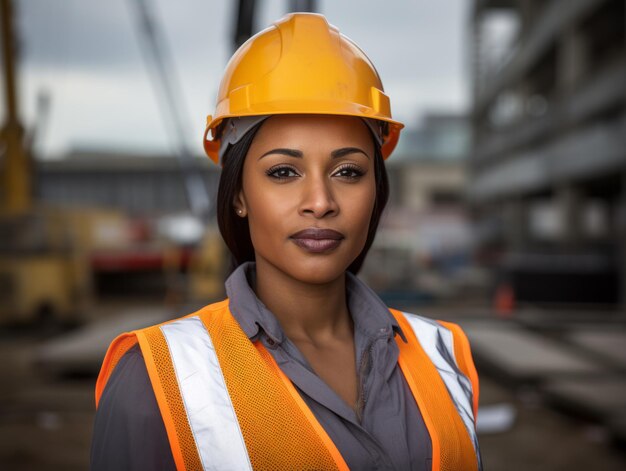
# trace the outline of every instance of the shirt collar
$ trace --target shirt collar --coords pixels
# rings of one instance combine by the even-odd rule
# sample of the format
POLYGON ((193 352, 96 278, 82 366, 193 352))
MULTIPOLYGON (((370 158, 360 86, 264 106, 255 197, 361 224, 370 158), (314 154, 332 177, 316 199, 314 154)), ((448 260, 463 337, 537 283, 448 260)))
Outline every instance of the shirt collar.
POLYGON ((256 295, 253 289, 256 283, 256 264, 252 262, 245 262, 236 268, 226 281, 225 286, 231 312, 240 325, 245 334, 252 340, 256 339, 262 329, 275 343, 281 343, 284 339, 284 334, 276 318, 256 295))
MULTIPOLYGON (((227 278, 225 286, 231 312, 240 325, 245 334, 253 341, 257 339, 261 330, 277 344, 283 343, 285 335, 276 318, 255 294, 254 289, 256 277, 256 264, 252 262, 244 262, 227 278)), ((364 283, 351 273, 346 272, 346 286, 348 306, 356 329, 366 336, 373 337, 394 336, 397 332, 405 343, 406 337, 395 319, 381 299, 364 283)))

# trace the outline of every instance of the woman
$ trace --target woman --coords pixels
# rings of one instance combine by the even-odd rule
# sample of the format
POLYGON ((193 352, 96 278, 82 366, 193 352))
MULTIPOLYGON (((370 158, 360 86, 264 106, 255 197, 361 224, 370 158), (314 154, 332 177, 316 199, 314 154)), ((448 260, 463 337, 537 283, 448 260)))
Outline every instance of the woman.
POLYGON ((249 40, 233 55, 220 86, 216 116, 208 118, 204 144, 209 157, 223 165, 218 198, 218 223, 237 267, 226 282, 227 299, 183 318, 117 337, 107 353, 96 389, 97 413, 92 450, 92 469, 480 469, 480 461, 474 425, 478 399, 478 384, 467 341, 458 327, 391 310, 356 277, 372 241, 389 192, 384 162, 394 148, 402 125, 393 119, 376 70, 360 49, 317 14, 291 14, 249 40))

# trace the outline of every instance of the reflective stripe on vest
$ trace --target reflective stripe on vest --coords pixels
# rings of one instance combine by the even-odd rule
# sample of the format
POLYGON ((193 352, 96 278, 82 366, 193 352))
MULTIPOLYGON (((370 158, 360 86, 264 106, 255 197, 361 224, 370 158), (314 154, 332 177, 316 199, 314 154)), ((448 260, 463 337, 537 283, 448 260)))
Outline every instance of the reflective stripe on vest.
POLYGON ((199 317, 190 317, 160 326, 169 348, 173 366, 189 423, 204 470, 248 470, 252 469, 244 441, 211 338, 199 317))
MULTIPOLYGON (((97 402, 118 360, 134 343, 139 342, 169 438, 177 469, 348 469, 343 458, 293 386, 260 342, 251 343, 230 312, 227 300, 207 307, 187 317, 119 337, 111 345, 99 377, 96 390, 97 402)), ((396 336, 400 349, 399 363, 423 415, 433 443, 433 469, 480 469, 474 422, 472 383, 457 365, 453 331, 433 321, 392 310, 408 338, 417 339, 405 344, 396 336)), ((472 367, 471 358, 463 358, 463 365, 472 367)))
MULTIPOLYGON (((471 441, 479 462, 480 456, 475 425, 475 405, 472 381, 462 372, 457 363, 455 352, 455 340, 452 330, 433 320, 412 314, 401 312, 410 325, 421 346, 434 365, 443 381, 455 407, 464 424, 471 441)), ((477 467, 481 468, 480 462, 477 467)))

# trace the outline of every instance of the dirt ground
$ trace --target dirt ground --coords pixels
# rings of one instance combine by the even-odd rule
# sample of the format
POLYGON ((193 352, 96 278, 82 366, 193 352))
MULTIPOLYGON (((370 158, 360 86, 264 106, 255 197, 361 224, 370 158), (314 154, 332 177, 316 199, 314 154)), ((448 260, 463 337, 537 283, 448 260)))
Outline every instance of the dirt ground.
MULTIPOLYGON (((34 348, 41 342, 40 336, 22 332, 18 334, 0 332, 0 441, 0 469, 29 470, 60 470, 67 471, 88 469, 90 443, 94 410, 93 401, 93 378, 56 379, 43 377, 32 365, 34 348)), ((481 378, 481 406, 506 403, 513 405, 517 413, 516 419, 511 429, 503 433, 481 435, 480 440, 485 470, 583 470, 616 471, 626 469, 626 454, 612 446, 605 431, 591 424, 584 423, 549 409, 531 397, 515 395, 487 378, 481 378)))
POLYGON ((479 438, 485 470, 495 470, 518 471, 526 470, 573 471, 578 470, 617 471, 626 469, 626 452, 613 445, 607 432, 598 426, 569 417, 542 404, 533 395, 514 395, 487 378, 482 377, 480 407, 495 404, 507 403, 513 405, 517 413, 516 419, 511 429, 503 433, 481 434, 479 438))

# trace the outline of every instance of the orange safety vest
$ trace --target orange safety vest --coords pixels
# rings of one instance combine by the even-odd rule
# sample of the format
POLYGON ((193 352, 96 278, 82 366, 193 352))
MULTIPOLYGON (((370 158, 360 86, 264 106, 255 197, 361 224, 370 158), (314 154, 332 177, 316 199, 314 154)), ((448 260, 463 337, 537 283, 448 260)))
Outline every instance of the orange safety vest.
MULTIPOLYGON (((178 470, 265 469, 300 469, 347 470, 347 465, 336 447, 291 383, 261 342, 251 342, 230 312, 228 299, 205 307, 185 317, 121 335, 113 341, 105 357, 96 386, 96 408, 112 371, 123 355, 135 344, 139 343, 165 426, 175 462, 178 470)), ((481 467, 475 428, 479 392, 477 376, 466 337, 457 325, 391 310, 407 339, 407 343, 395 336, 400 351, 398 362, 417 403, 432 441, 432 470, 476 470, 481 467)))

